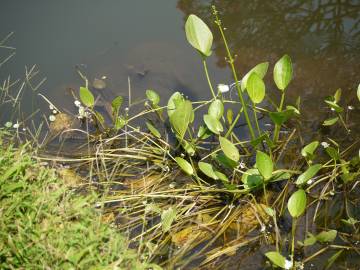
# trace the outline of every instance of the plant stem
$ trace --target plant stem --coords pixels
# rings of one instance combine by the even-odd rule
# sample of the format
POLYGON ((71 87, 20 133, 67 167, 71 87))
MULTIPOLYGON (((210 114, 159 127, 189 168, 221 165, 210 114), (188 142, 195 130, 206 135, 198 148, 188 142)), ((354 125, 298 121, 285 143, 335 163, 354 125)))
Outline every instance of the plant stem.
POLYGON ((297 218, 294 218, 292 224, 292 238, 291 253, 292 269, 295 269, 294 258, 295 242, 295 235, 297 223, 297 218))
POLYGON ((256 126, 258 132, 258 136, 262 135, 261 134, 261 133, 258 121, 257 116, 255 105, 256 104, 252 103, 253 108, 253 112, 255 120, 256 126))
MULTIPOLYGON (((278 143, 277 142, 279 138, 279 135, 281 127, 281 125, 276 124, 275 127, 274 138, 273 136, 274 143, 278 143)), ((282 111, 285 95, 285 91, 282 91, 281 99, 279 109, 278 107, 278 112, 281 112, 282 111)))
POLYGON ((229 59, 229 63, 231 67, 232 72, 235 82, 236 87, 241 104, 244 109, 244 113, 251 137, 254 141, 255 137, 255 134, 251 123, 248 114, 245 102, 240 87, 234 64, 234 60, 229 49, 229 47, 223 30, 222 27, 220 19, 218 17, 217 12, 214 8, 214 13, 216 20, 216 24, 217 24, 223 40, 224 42, 227 53, 229 59))
POLYGON ((206 62, 205 57, 203 57, 203 64, 207 80, 208 84, 212 94, 213 98, 216 99, 216 96, 211 82, 210 79, 207 67, 207 63, 206 62))

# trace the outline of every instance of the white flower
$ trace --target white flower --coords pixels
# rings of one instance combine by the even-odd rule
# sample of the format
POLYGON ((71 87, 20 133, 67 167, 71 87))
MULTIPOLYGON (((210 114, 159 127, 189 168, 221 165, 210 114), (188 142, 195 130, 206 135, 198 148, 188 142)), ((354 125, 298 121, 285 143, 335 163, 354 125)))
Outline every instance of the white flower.
POLYGON ((322 147, 324 148, 328 148, 330 146, 329 143, 325 142, 321 142, 322 147))
POLYGON ((240 161, 239 166, 242 170, 243 169, 246 168, 246 164, 242 161, 240 161))
POLYGON ((54 113, 52 114, 57 114, 59 112, 56 110, 51 111, 54 113))
POLYGON ((79 106, 78 112, 79 116, 84 117, 85 115, 85 108, 81 106, 79 106))
POLYGON ((289 269, 292 268, 293 264, 293 262, 289 260, 285 260, 285 264, 284 267, 285 269, 289 269))
POLYGON ((228 85, 224 84, 218 84, 217 88, 219 92, 224 93, 228 92, 230 89, 230 87, 228 85))
POLYGON ((350 110, 354 110, 354 106, 349 105, 348 108, 350 110))
POLYGON ((50 103, 49 108, 50 110, 54 110, 56 108, 51 104, 50 103))
POLYGON ((266 226, 264 225, 262 225, 260 230, 261 232, 265 232, 266 230, 266 226))
POLYGON ((13 128, 18 129, 20 125, 18 122, 14 124, 13 127, 13 128))
POLYGON ((57 120, 56 119, 55 115, 50 115, 49 117, 49 121, 53 122, 53 121, 57 120))
POLYGON ((309 185, 311 185, 313 183, 314 179, 312 178, 308 180, 307 183, 309 185))
POLYGON ((9 128, 12 127, 13 123, 12 125, 12 122, 6 122, 5 125, 5 127, 9 128))
POLYGON ((79 100, 75 100, 74 103, 76 107, 80 107, 81 106, 81 102, 79 100))
POLYGON ((331 108, 331 111, 335 111, 335 109, 333 108, 331 108))
POLYGON ((103 80, 107 79, 107 76, 104 75, 100 78, 103 80))
POLYGON ((26 131, 26 128, 21 129, 24 131, 26 131))

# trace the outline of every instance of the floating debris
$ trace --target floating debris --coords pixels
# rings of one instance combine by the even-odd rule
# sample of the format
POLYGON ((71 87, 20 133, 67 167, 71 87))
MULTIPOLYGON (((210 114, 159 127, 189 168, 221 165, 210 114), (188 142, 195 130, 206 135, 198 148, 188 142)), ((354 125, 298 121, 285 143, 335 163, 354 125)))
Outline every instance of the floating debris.
POLYGON ((93 82, 93 86, 95 89, 102 90, 106 88, 106 82, 104 80, 95 78, 93 82))

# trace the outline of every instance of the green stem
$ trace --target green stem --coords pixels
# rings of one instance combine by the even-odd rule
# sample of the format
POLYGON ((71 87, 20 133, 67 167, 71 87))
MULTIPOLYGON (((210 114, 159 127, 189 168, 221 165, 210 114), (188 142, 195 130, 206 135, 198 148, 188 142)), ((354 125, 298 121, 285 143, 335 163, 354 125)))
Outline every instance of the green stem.
POLYGON ((294 218, 292 224, 292 238, 291 253, 291 257, 292 265, 293 263, 292 269, 295 269, 294 259, 295 245, 295 235, 297 223, 297 218, 294 218))
MULTIPOLYGON (((273 139, 276 144, 279 138, 279 135, 281 127, 281 125, 276 124, 275 126, 275 130, 273 139)), ((279 109, 278 107, 278 112, 281 112, 283 107, 285 95, 285 91, 282 91, 282 94, 279 109)))
POLYGON ((236 125, 236 124, 238 121, 241 115, 242 109, 238 112, 238 113, 234 120, 233 121, 227 132, 224 137, 227 138, 232 132, 236 125))
POLYGON ((216 99, 216 96, 211 82, 210 79, 207 67, 206 61, 204 57, 203 58, 203 64, 207 80, 208 84, 212 94, 213 98, 216 99))
POLYGON ((234 60, 229 49, 227 41, 221 25, 221 22, 218 17, 216 12, 215 11, 216 22, 218 26, 220 32, 225 45, 225 46, 229 60, 229 64, 230 64, 235 83, 239 98, 243 108, 244 108, 244 113, 251 137, 254 141, 255 137, 255 134, 251 123, 248 114, 245 102, 243 98, 242 92, 240 88, 239 81, 236 72, 234 64, 234 60))
POLYGON ((258 136, 262 135, 261 134, 261 133, 258 121, 257 116, 255 105, 256 104, 252 103, 253 108, 253 112, 255 120, 256 126, 258 132, 258 136))

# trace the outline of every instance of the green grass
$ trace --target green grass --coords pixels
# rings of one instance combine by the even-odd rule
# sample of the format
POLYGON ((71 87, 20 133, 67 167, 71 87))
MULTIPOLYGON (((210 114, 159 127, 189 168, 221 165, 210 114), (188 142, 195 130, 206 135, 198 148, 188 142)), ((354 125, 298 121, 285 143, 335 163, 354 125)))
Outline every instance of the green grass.
POLYGON ((92 192, 82 195, 69 189, 56 174, 54 170, 45 167, 40 163, 32 159, 31 148, 27 145, 16 148, 3 142, 0 136, 0 269, 144 269, 148 266, 138 260, 136 252, 128 248, 127 240, 113 228, 101 222, 101 217, 94 208, 96 194, 92 192))

